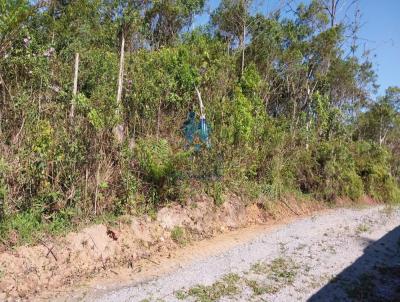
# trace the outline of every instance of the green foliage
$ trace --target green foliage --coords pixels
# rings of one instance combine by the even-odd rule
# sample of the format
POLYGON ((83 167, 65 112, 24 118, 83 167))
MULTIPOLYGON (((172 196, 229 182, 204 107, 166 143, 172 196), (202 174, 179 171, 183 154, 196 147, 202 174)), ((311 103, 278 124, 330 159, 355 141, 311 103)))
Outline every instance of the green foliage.
POLYGON ((320 138, 329 140, 333 133, 341 134, 343 126, 341 123, 342 118, 340 110, 331 106, 329 102, 329 98, 326 96, 322 96, 318 91, 313 95, 313 99, 315 108, 315 112, 317 117, 315 123, 316 130, 320 138))
POLYGON ((400 193, 398 185, 391 174, 389 162, 391 156, 387 149, 372 143, 363 142, 357 146, 357 152, 356 161, 358 173, 363 179, 365 188, 365 192, 377 200, 388 202, 400 202, 400 193))
POLYGON ((14 215, 16 216, 11 217, 5 222, 1 226, 1 231, 2 237, 8 238, 11 231, 16 232, 18 243, 31 243, 33 240, 33 235, 38 231, 41 226, 41 221, 40 214, 35 211, 31 211, 18 214, 14 215))
POLYGON ((238 293, 240 277, 236 274, 227 274, 219 280, 208 286, 200 285, 196 285, 184 292, 181 292, 181 296, 187 297, 192 296, 196 301, 203 302, 213 302, 218 301, 225 297, 231 297, 238 293))
POLYGON ((254 119, 252 114, 253 110, 253 107, 249 99, 245 97, 240 88, 236 88, 234 92, 234 98, 231 105, 231 112, 230 135, 231 139, 234 144, 239 145, 237 144, 245 145, 251 142, 252 138, 254 123, 254 119))
POLYGON ((141 140, 137 142, 137 153, 140 165, 146 175, 150 181, 157 183, 163 182, 166 178, 173 177, 176 172, 173 163, 173 153, 171 148, 169 144, 166 140, 149 139, 147 140, 141 140))
POLYGON ((7 34, 11 33, 28 17, 29 9, 29 2, 25 0, 0 0, 0 35, 2 38, 0 42, 4 43, 5 37, 7 34))
POLYGON ((300 152, 296 160, 298 185, 303 193, 312 194, 319 199, 324 199, 333 201, 338 198, 349 198, 355 201, 359 199, 363 194, 364 190, 363 186, 363 182, 357 171, 354 156, 351 151, 347 146, 336 141, 319 144, 312 150, 307 150, 300 152))
POLYGON ((12 244, 33 244, 37 243, 39 238, 45 233, 52 235, 65 235, 67 231, 71 230, 71 218, 75 213, 71 209, 68 211, 64 211, 55 214, 44 219, 42 213, 42 209, 38 208, 33 208, 26 212, 20 213, 7 217, 0 226, 0 235, 6 240, 10 240, 12 244))
POLYGON ((251 65, 247 66, 245 70, 243 75, 240 80, 241 87, 244 94, 249 97, 255 97, 257 94, 261 84, 261 79, 256 67, 254 64, 249 64, 251 65))
POLYGON ((354 200, 360 198, 363 193, 363 184, 361 179, 356 172, 354 158, 351 153, 345 145, 338 143, 331 144, 323 144, 318 147, 317 152, 317 161, 319 169, 323 171, 322 173, 323 183, 321 183, 319 190, 325 194, 325 198, 330 199, 334 199, 336 196, 341 197, 348 197, 354 200))
POLYGON ((212 197, 216 206, 220 206, 224 203, 224 199, 223 192, 224 194, 223 184, 219 181, 213 181, 208 187, 207 194, 212 197))
POLYGON ((188 153, 180 152, 174 153, 170 145, 166 140, 154 138, 148 138, 137 141, 136 152, 140 167, 144 174, 144 179, 150 183, 156 191, 157 196, 154 196, 157 202, 161 202, 166 199, 179 199, 179 197, 183 188, 178 185, 178 181, 183 172, 182 169, 188 157, 188 153))
POLYGON ((243 26, 246 22, 249 17, 248 11, 251 3, 251 1, 244 0, 242 1, 234 1, 222 0, 217 9, 212 13, 211 17, 213 24, 217 27, 221 34, 229 39, 243 39, 243 26))
POLYGON ((167 45, 172 43, 176 37, 175 35, 185 26, 189 23, 194 14, 200 13, 205 4, 205 0, 193 0, 163 1, 157 0, 152 2, 152 4, 145 17, 147 25, 153 30, 156 41, 160 45, 167 45))
POLYGON ((5 238, 16 238, 15 244, 32 241, 38 232, 62 233, 80 222, 130 213, 155 215, 158 206, 169 201, 184 202, 188 196, 201 192, 211 195, 217 205, 223 204, 223 192, 233 192, 247 199, 265 198, 271 201, 303 195, 332 202, 339 198, 358 199, 365 194, 384 202, 399 202, 400 162, 400 144, 399 87, 389 87, 385 95, 369 103, 376 78, 371 60, 344 55, 348 24, 331 25, 331 16, 320 0, 300 5, 293 15, 274 14, 266 16, 253 9, 252 1, 220 1, 207 26, 191 28, 193 17, 204 10, 205 0, 175 1, 44 1, 39 10, 32 1, 0 1, 0 219, 0 229, 5 238), (211 129, 211 149, 186 150, 181 127, 190 109, 200 115, 195 86, 200 90, 205 107, 205 114, 211 129), (121 105, 116 102, 122 36, 126 39, 121 105), (80 54, 77 96, 72 96, 75 52, 80 54), (71 104, 75 104, 75 115, 70 117, 71 104))
POLYGON ((171 231, 171 239, 178 244, 182 246, 186 244, 187 244, 188 241, 186 232, 184 228, 177 226, 175 226, 171 231))

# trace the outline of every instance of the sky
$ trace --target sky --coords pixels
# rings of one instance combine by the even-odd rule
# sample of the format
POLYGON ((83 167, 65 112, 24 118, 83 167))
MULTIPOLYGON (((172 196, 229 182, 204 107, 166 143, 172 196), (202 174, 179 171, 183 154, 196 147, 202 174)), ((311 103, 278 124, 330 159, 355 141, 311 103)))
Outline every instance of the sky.
MULTIPOLYGON (((374 64, 374 68, 378 77, 377 81, 379 85, 378 95, 383 95, 387 87, 392 86, 400 86, 400 0, 359 0, 359 8, 361 12, 359 39, 360 49, 364 49, 370 50, 370 57, 374 64)), ((266 13, 279 7, 283 0, 257 0, 257 10, 266 13)), ((209 13, 205 13, 194 20, 196 25, 206 24, 209 19, 209 13)), ((208 0, 207 6, 210 12, 218 6, 220 0, 208 0)), ((340 13, 344 16, 344 12, 352 0, 340 0, 342 9, 340 13)), ((292 7, 296 7, 296 3, 303 2, 300 0, 292 0, 292 7)), ((302 1, 308 4, 309 0, 302 1)), ((347 14, 353 15, 350 10, 347 14)), ((353 5, 352 9, 356 9, 353 5)))

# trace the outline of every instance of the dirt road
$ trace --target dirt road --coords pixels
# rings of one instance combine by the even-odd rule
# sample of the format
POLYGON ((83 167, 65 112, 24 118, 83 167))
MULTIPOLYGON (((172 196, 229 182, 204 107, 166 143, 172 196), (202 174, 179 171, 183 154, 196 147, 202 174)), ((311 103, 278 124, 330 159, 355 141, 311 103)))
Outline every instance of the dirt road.
POLYGON ((115 284, 110 287, 96 286, 86 293, 68 297, 68 300, 93 301, 283 301, 400 301, 400 208, 374 207, 362 209, 338 209, 271 228, 261 227, 239 231, 208 242, 198 243, 181 251, 169 261, 154 264, 147 273, 126 284, 115 284))

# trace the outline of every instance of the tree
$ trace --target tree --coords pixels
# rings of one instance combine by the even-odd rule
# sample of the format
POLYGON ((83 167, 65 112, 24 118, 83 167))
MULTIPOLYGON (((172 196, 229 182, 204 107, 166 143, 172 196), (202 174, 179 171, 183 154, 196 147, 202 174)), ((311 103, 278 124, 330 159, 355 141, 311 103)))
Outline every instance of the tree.
POLYGON ((338 7, 340 0, 322 0, 321 3, 324 9, 328 12, 330 19, 330 25, 332 29, 334 27, 336 23, 336 19, 337 15, 338 7))
POLYGON ((368 52, 361 55, 356 51, 361 13, 356 12, 353 28, 342 15, 343 9, 358 0, 313 0, 281 14, 282 7, 267 14, 249 0, 221 0, 208 25, 193 29, 192 18, 204 10, 205 0, 0 0, 0 234, 7 243, 7 233, 19 239, 32 231, 21 232, 15 227, 25 221, 41 230, 53 230, 73 226, 75 221, 88 221, 98 214, 152 213, 168 201, 183 201, 194 193, 221 195, 221 187, 252 197, 254 188, 268 199, 284 198, 287 191, 311 194, 315 198, 332 201, 338 197, 357 198, 365 194, 384 200, 398 200, 396 193, 400 180, 400 88, 390 87, 384 96, 375 100, 371 97, 376 77, 368 52), (204 149, 194 142, 193 148, 185 149, 181 129, 189 110, 191 117, 205 114, 210 128, 211 148, 204 149), (205 104, 204 110, 198 107, 197 87, 205 104), (208 186, 215 179, 221 186, 208 186))
POLYGON ((172 45, 183 28, 190 25, 195 14, 197 14, 201 12, 205 4, 205 0, 153 0, 149 6, 145 13, 145 21, 148 28, 150 30, 151 36, 150 40, 152 45, 156 48, 163 46, 172 45))
POLYGON ((29 5, 29 1, 25 0, 0 0, 0 57, 3 57, 4 53, 12 46, 13 40, 16 36, 16 34, 22 23, 24 23, 32 12, 32 9, 29 5))
POLYGON ((398 143, 399 139, 392 136, 393 133, 397 133, 400 126, 400 113, 399 109, 400 93, 400 87, 389 87, 386 91, 385 96, 381 97, 378 101, 372 104, 369 110, 360 117, 358 133, 362 138, 374 140, 380 145, 386 144, 388 140, 395 141, 398 143))
POLYGON ((212 23, 220 34, 227 39, 228 45, 233 43, 237 43, 241 52, 241 74, 242 76, 244 71, 245 57, 245 52, 246 34, 248 30, 247 26, 250 19, 249 9, 251 5, 252 1, 250 0, 223 0, 218 7, 211 16, 212 23))

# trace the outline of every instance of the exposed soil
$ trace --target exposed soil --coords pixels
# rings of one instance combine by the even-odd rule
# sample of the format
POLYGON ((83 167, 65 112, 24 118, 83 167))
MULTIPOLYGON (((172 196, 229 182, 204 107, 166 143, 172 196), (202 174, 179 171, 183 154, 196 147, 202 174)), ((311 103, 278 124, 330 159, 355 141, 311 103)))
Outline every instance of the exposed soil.
POLYGON ((346 302, 365 301, 395 302, 400 300, 400 209, 381 206, 359 209, 337 209, 326 211, 280 225, 268 226, 256 226, 216 236, 212 239, 199 242, 179 250, 170 259, 152 258, 148 265, 144 265, 142 271, 129 278, 122 278, 119 271, 115 271, 115 275, 107 284, 98 279, 86 288, 59 298, 57 301, 117 302, 122 301, 196 301, 200 302, 229 301, 299 301, 322 302, 342 301, 346 302))
POLYGON ((125 274, 127 280, 131 280, 148 263, 154 263, 157 257, 165 258, 170 256, 171 252, 185 244, 214 236, 225 231, 232 230, 255 224, 263 224, 296 216, 294 213, 305 215, 324 208, 323 204, 313 201, 301 201, 290 199, 283 203, 276 204, 254 203, 247 205, 235 195, 225 196, 226 203, 218 207, 214 205, 213 199, 205 196, 198 196, 188 201, 187 205, 171 204, 164 208, 160 209, 154 221, 147 216, 139 217, 122 217, 118 226, 94 225, 84 229, 77 233, 71 233, 64 237, 46 240, 37 246, 22 246, 13 250, 5 251, 0 254, 0 301, 8 301, 42 299, 49 299, 75 288, 96 277, 98 278, 121 277, 125 274), (177 226, 181 231, 173 233, 177 226), (183 232, 183 238, 176 237, 183 232))

